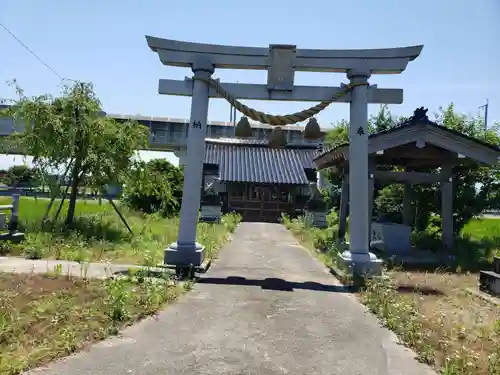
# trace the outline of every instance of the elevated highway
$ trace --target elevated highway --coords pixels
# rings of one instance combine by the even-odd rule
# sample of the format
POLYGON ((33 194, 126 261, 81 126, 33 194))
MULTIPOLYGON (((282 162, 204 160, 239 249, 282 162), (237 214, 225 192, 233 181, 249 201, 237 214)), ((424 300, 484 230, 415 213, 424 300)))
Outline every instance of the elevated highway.
MULTIPOLYGON (((189 120, 176 118, 143 116, 139 115, 113 114, 106 115, 120 122, 134 120, 146 126, 150 129, 149 142, 150 140, 150 150, 168 152, 173 152, 178 156, 183 154, 187 146, 187 138, 189 130, 189 120)), ((231 122, 208 121, 206 138, 230 138, 234 137, 234 126, 231 122)), ((313 145, 320 144, 322 140, 316 140, 312 141, 304 139, 303 134, 304 127, 296 125, 289 125, 283 127, 286 133, 288 144, 301 145, 313 145)), ((22 124, 14 124, 13 118, 5 117, 0 117, 0 137, 5 137, 11 135, 15 129, 17 131, 22 131, 22 124)), ((272 127, 268 125, 252 123, 253 133, 253 139, 258 140, 263 140, 267 139, 272 131, 272 127)), ((18 153, 17 150, 10 150, 9 153, 18 153)))

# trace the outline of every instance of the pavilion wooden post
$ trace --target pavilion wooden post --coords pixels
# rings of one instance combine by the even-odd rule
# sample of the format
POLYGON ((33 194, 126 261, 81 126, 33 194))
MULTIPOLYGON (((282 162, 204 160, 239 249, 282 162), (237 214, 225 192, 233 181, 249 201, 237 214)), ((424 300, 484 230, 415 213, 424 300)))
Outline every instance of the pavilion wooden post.
MULTIPOLYGON (((402 220, 404 225, 411 226, 413 225, 413 210, 411 206, 412 185, 408 182, 407 181, 404 185, 403 198, 403 207, 402 220)), ((409 168, 405 168, 405 172, 410 172, 409 168)))
POLYGON ((348 171, 344 171, 342 175, 341 195, 339 215, 339 228, 338 232, 339 240, 344 241, 347 228, 347 221, 349 198, 349 178, 348 171))
POLYGON ((376 161, 374 157, 370 155, 369 160, 369 177, 368 186, 369 184, 368 191, 368 210, 369 220, 368 243, 371 248, 371 240, 372 234, 371 230, 373 218, 374 196, 375 181, 376 161))
POLYGON ((442 174, 443 178, 440 183, 441 191, 441 207, 442 229, 442 241, 444 250, 451 250, 453 247, 454 238, 453 223, 453 195, 452 164, 446 164, 442 166, 442 174))
POLYGON ((404 225, 411 226, 413 225, 413 210, 411 206, 411 202, 412 186, 409 182, 404 184, 403 199, 403 210, 402 219, 404 225))

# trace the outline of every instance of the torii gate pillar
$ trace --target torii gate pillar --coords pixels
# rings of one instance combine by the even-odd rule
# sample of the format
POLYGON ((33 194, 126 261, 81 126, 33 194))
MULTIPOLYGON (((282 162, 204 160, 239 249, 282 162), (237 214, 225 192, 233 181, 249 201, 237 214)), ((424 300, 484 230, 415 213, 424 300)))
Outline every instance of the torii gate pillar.
MULTIPOLYGON (((340 261, 346 266, 352 269, 353 274, 377 274, 381 272, 382 261, 370 252, 370 229, 372 217, 370 208, 369 181, 368 138, 368 85, 354 86, 351 93, 350 112, 349 149, 349 164, 351 173, 349 173, 349 214, 350 220, 349 233, 350 249, 340 254, 340 261)), ((368 69, 355 69, 347 71, 347 76, 351 84, 367 83, 372 71, 368 69)))
MULTIPOLYGON (((207 121, 209 101, 209 85, 201 80, 195 80, 193 84, 189 134, 187 142, 186 162, 184 172, 183 199, 181 205, 178 240, 165 249, 164 256, 164 264, 171 265, 192 265, 196 268, 203 263, 205 255, 203 246, 196 241, 196 234, 201 194, 201 189, 203 169, 203 163, 205 152, 205 138, 207 127, 207 121)), ((200 57, 192 65, 192 70, 195 76, 202 78, 209 79, 214 72, 214 67, 210 61, 200 57)))

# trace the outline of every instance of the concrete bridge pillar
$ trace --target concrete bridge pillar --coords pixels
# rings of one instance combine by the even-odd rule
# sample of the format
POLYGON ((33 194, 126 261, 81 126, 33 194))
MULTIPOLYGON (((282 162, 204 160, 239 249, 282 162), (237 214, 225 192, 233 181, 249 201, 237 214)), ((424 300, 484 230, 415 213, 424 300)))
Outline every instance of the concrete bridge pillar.
POLYGON ((182 149, 182 150, 175 151, 174 154, 179 160, 179 166, 186 166, 187 162, 187 153, 186 149, 182 149))
POLYGON ((322 171, 317 171, 317 187, 320 189, 324 189, 327 187, 327 183, 326 178, 323 173, 322 171))

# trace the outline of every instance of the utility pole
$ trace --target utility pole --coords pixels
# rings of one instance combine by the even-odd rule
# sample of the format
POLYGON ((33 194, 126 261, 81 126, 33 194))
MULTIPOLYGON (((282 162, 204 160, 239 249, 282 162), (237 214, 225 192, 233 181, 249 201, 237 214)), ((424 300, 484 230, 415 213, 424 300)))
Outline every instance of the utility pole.
MULTIPOLYGON (((232 123, 232 136, 236 135, 235 134, 236 119, 237 111, 235 106, 234 108, 231 104, 230 106, 230 121, 228 122, 232 123)), ((239 83, 239 81, 236 82, 239 83)))
POLYGON ((484 109, 484 128, 485 132, 487 130, 488 118, 488 111, 489 101, 490 100, 486 99, 486 103, 483 105, 478 107, 478 114, 481 109, 484 109))
MULTIPOLYGON (((235 135, 236 114, 236 108, 231 105, 230 106, 230 118, 229 122, 233 125, 229 127, 228 126, 229 134, 234 137, 235 135)), ((228 134, 227 131, 226 134, 228 134)))
MULTIPOLYGON (((236 107, 232 107, 233 113, 232 115, 233 129, 235 129, 236 123, 236 118, 237 112, 236 107)), ((238 83, 239 83, 239 81, 235 81, 238 83)))

